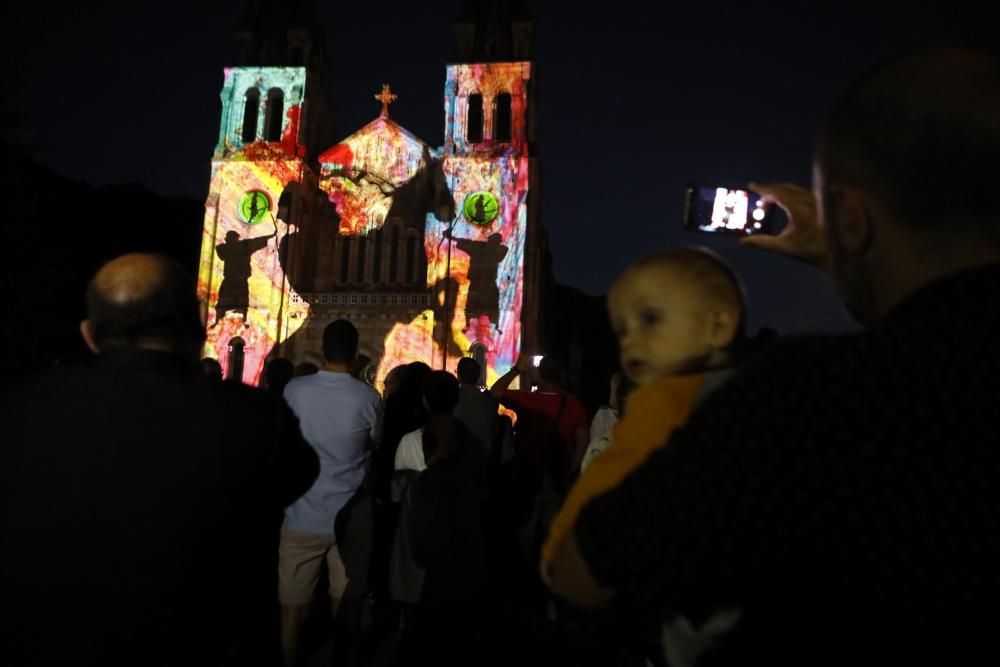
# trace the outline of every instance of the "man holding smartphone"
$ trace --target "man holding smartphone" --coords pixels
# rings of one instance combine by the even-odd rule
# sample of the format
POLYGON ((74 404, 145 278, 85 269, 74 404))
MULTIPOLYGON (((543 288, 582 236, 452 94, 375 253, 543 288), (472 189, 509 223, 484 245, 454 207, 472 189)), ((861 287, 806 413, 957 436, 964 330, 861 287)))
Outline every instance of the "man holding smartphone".
POLYGON ((815 155, 813 192, 791 184, 752 185, 769 204, 783 207, 790 221, 780 235, 747 237, 742 243, 806 261, 830 273, 846 307, 868 330, 853 335, 804 337, 773 347, 705 401, 682 430, 615 489, 587 504, 553 569, 552 589, 580 605, 621 604, 666 619, 662 636, 669 664, 694 664, 702 652, 713 652, 713 664, 992 664, 1000 660, 990 609, 1000 597, 1000 449, 996 445, 995 401, 1000 392, 1000 220, 992 200, 1000 174, 1000 57, 993 51, 941 48, 911 52, 884 62, 853 84, 833 108, 815 155), (727 636, 706 641, 718 611, 737 609, 739 620, 727 636))

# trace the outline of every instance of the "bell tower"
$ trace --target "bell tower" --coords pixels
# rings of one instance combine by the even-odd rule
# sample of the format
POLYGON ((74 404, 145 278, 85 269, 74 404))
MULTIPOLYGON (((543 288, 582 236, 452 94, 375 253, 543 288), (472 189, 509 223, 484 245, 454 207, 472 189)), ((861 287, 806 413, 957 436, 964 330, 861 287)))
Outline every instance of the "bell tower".
POLYGON ((212 157, 211 180, 206 204, 198 287, 208 333, 204 355, 218 358, 228 377, 256 385, 267 357, 276 344, 287 339, 302 324, 310 306, 295 298, 288 281, 289 239, 312 213, 313 199, 302 193, 316 191, 315 161, 332 132, 326 86, 330 76, 322 29, 312 0, 250 0, 234 35, 240 50, 240 65, 224 69, 219 135, 212 157))

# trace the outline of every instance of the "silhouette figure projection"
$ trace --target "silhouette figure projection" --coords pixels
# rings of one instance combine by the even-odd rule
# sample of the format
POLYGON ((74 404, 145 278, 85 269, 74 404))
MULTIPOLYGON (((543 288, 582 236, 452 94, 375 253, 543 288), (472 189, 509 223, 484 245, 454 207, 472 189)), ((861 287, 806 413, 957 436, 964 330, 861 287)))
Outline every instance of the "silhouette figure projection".
MULTIPOLYGON (((431 308, 433 315, 434 326, 432 333, 433 340, 445 356, 444 361, 450 358, 460 358, 465 356, 464 347, 456 338, 454 327, 455 311, 459 288, 458 282, 452 277, 438 279, 432 288, 431 308)), ((437 353, 434 360, 437 361, 437 353)))
POLYGON ((249 305, 249 287, 248 283, 251 273, 251 258, 253 253, 266 247, 268 241, 277 234, 276 226, 271 235, 246 239, 241 239, 238 233, 234 231, 227 232, 225 242, 216 246, 217 256, 224 262, 223 277, 216 306, 216 323, 223 319, 227 311, 235 311, 242 314, 245 322, 249 305))
MULTIPOLYGON (((317 287, 318 276, 342 276, 344 257, 331 254, 317 262, 314 238, 324 233, 350 242, 357 250, 359 259, 369 252, 374 254, 373 244, 377 243, 373 228, 346 233, 347 223, 342 228, 342 216, 338 213, 336 198, 321 188, 292 182, 287 184, 278 200, 278 219, 287 224, 287 231, 282 232, 278 246, 279 261, 289 285, 297 294, 331 290, 331 287, 317 287), (292 220, 292 200, 315 198, 317 203, 309 208, 311 213, 292 220)), ((331 178, 347 180, 362 188, 376 187, 386 197, 392 198, 384 220, 397 220, 403 230, 412 229, 419 233, 414 242, 413 274, 417 284, 407 286, 407 290, 432 290, 423 286, 427 262, 424 247, 425 227, 429 214, 441 222, 451 222, 456 212, 454 197, 449 189, 441 158, 436 160, 425 147, 421 166, 408 180, 396 185, 383 176, 352 167, 340 170, 331 178)), ((351 266, 346 272, 351 284, 344 285, 344 278, 333 288, 348 291, 394 289, 393 285, 386 284, 377 276, 354 279, 361 273, 351 266)), ((370 322, 366 327, 366 335, 373 346, 381 343, 397 323, 404 323, 396 312, 392 318, 370 322)), ((306 332, 313 316, 312 311, 297 333, 278 343, 284 346, 282 353, 293 356, 301 353, 309 343, 306 332)), ((381 262, 390 262, 389 244, 385 244, 381 262)), ((397 257, 397 275, 404 275, 402 257, 397 257)), ((451 297, 456 298, 458 288, 452 288, 451 297)))
POLYGON ((312 232, 317 225, 332 226, 335 230, 339 225, 340 220, 335 208, 322 191, 306 188, 295 182, 290 182, 283 190, 278 200, 277 209, 277 219, 286 224, 286 229, 278 244, 278 255, 280 264, 285 277, 293 291, 300 294, 314 290, 314 285, 309 282, 305 274, 306 265, 301 256, 302 244, 306 242, 305 234, 312 232), (294 198, 312 197, 315 202, 313 215, 304 216, 300 219, 293 219, 292 212, 294 198))
POLYGON ((375 186, 384 196, 391 197, 392 202, 385 216, 385 220, 396 218, 402 221, 404 229, 415 229, 423 236, 427 213, 433 214, 440 222, 452 222, 456 212, 453 194, 449 188, 443 167, 443 160, 433 157, 429 150, 425 145, 422 156, 423 163, 410 179, 401 184, 396 185, 382 175, 354 167, 342 169, 335 173, 337 177, 350 181, 357 185, 375 186))
POLYGON ((394 321, 385 339, 385 352, 379 364, 375 382, 384 381, 393 368, 419 358, 435 368, 445 368, 450 360, 463 357, 470 344, 464 335, 456 326, 455 308, 459 289, 459 283, 451 276, 437 280, 431 289, 430 313, 425 312, 410 321, 394 321))
POLYGON ((498 233, 491 234, 485 242, 461 238, 455 239, 448 229, 444 234, 445 238, 453 239, 457 248, 470 256, 470 263, 468 275, 469 283, 468 297, 465 310, 468 322, 480 316, 486 316, 494 325, 499 326, 499 304, 500 296, 497 279, 499 265, 507 255, 508 248, 501 244, 502 236, 498 233))

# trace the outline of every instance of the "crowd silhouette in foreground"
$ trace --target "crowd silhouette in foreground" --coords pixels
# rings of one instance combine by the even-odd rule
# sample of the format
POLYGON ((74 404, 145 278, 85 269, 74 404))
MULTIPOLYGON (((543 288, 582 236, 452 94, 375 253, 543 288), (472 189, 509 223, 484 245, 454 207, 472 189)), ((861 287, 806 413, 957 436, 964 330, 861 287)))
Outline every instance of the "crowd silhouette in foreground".
POLYGON ((995 664, 1000 654, 992 633, 1000 591, 1000 460, 995 413, 1000 387, 1000 218, 995 205, 1000 170, 1000 59, 994 51, 944 47, 913 51, 883 61, 855 81, 833 106, 815 149, 812 190, 791 183, 750 185, 789 219, 778 235, 747 237, 742 244, 801 260, 832 276, 844 305, 864 328, 850 335, 750 336, 745 327, 749 302, 739 276, 721 257, 700 247, 669 248, 638 257, 611 286, 607 306, 622 356, 608 404, 592 417, 561 384, 563 368, 554 354, 535 366, 527 355, 489 387, 478 386, 482 368, 463 358, 455 375, 414 362, 391 372, 382 396, 359 376, 358 331, 342 319, 324 330, 321 368, 270 360, 262 390, 224 379, 217 362, 198 359, 205 337, 191 278, 168 258, 129 254, 103 265, 88 285, 81 335, 94 354, 86 363, 63 366, 5 389, 0 486, 0 596, 9 612, 0 634, 0 659, 8 665, 633 665, 637 666, 995 664))

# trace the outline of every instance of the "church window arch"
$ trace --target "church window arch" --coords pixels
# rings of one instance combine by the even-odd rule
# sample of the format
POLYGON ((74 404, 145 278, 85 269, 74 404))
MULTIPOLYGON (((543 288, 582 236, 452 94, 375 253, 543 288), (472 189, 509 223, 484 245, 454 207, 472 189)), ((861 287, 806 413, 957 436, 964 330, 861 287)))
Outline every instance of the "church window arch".
POLYGON ((495 99, 495 108, 493 118, 493 140, 500 143, 509 143, 512 139, 512 97, 510 93, 499 93, 495 99))
POLYGON ((245 342, 242 338, 237 336, 230 339, 228 346, 228 354, 226 374, 226 379, 242 382, 244 363, 244 354, 245 342))
POLYGON ((381 283, 382 265, 383 241, 383 230, 380 228, 375 231, 374 236, 373 261, 372 283, 377 285, 381 283))
POLYGON ((479 143, 483 141, 483 125, 484 121, 483 106, 483 96, 479 93, 475 93, 468 96, 468 107, 466 129, 466 139, 468 143, 479 143))
POLYGON ((417 282, 417 246, 418 240, 416 234, 408 234, 405 243, 405 266, 404 281, 408 284, 413 284, 417 282))
POLYGON ((282 90, 277 88, 272 88, 268 93, 265 117, 265 126, 266 130, 265 137, 266 141, 276 142, 281 140, 281 132, 284 114, 284 94, 282 90))
POLYGON ((340 282, 343 284, 347 284, 349 280, 350 257, 351 243, 351 237, 347 236, 341 236, 340 240, 341 246, 340 269, 340 282))
POLYGON ((364 284, 365 280, 365 270, 366 250, 368 245, 368 239, 365 237, 358 237, 356 244, 357 246, 356 269, 356 280, 358 284, 364 284))
POLYGON ((400 231, 398 223, 392 225, 389 234, 389 247, 388 282, 392 284, 396 283, 398 274, 399 250, 399 241, 400 231))
POLYGON ((255 87, 251 87, 246 91, 242 131, 242 139, 244 143, 251 143, 257 140, 257 136, 258 117, 260 102, 260 91, 255 87))

